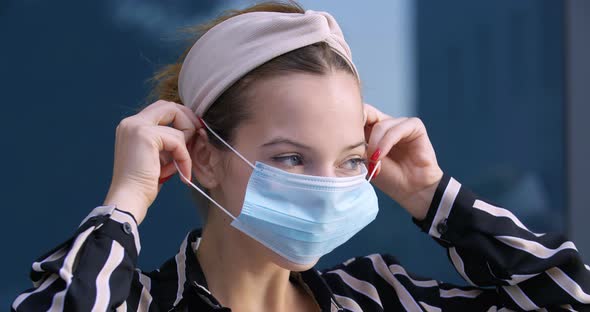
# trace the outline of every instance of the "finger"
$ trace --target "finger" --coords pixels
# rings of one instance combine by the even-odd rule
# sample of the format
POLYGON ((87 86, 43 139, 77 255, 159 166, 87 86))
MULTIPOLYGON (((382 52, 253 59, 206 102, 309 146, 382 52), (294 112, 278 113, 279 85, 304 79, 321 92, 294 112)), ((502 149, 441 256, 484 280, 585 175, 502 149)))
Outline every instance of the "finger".
POLYGON ((150 113, 155 110, 161 109, 161 107, 174 107, 178 109, 183 111, 195 124, 198 124, 198 118, 194 112, 189 108, 181 104, 176 103, 174 102, 163 100, 159 100, 149 105, 149 106, 143 109, 141 113, 150 113))
MULTIPOLYGON (((177 170, 173 163, 173 159, 170 153, 168 152, 161 152, 160 155, 160 180, 169 178, 175 174, 176 174, 177 170)), ((190 151, 189 154, 190 156, 190 151)))
MULTIPOLYGON (((188 138, 184 132, 180 130, 171 127, 165 126, 156 126, 154 127, 157 132, 168 133, 168 134, 176 137, 180 140, 184 141, 185 145, 187 146, 192 143, 192 137, 188 138)), ((187 149, 188 151, 188 146, 187 149)))
POLYGON ((417 118, 409 118, 400 123, 392 126, 381 139, 377 144, 377 145, 382 152, 378 159, 382 158, 384 154, 387 155, 394 146, 400 143, 407 142, 411 141, 419 137, 425 133, 425 129, 422 122, 417 118))
POLYGON ((167 178, 177 173, 177 170, 175 166, 173 161, 169 161, 171 162, 167 163, 161 167, 161 172, 160 179, 167 178))
POLYGON ((197 115, 196 114, 193 110, 186 106, 180 104, 174 103, 175 104, 176 104, 178 108, 186 114, 196 126, 198 128, 200 128, 202 126, 198 119, 197 115))
MULTIPOLYGON (((160 163, 162 164, 160 178, 165 178, 175 174, 177 170, 173 162, 174 159, 171 155, 167 157, 160 157, 165 158, 163 162, 160 163)), ((166 133, 171 136, 175 137, 179 141, 186 139, 183 132, 173 128, 164 126, 157 126, 157 131, 164 133, 166 133)), ((190 150, 188 146, 192 143, 185 141, 185 147, 188 152, 189 150, 189 158, 190 156, 190 150)), ((192 170, 192 160, 191 158, 189 170, 192 170)))
MULTIPOLYGON (((162 166, 161 171, 161 178, 165 178, 171 176, 177 172, 176 166, 174 165, 173 160, 171 156, 160 156, 165 160, 161 161, 162 166)), ((158 131, 165 132, 172 136, 174 136, 179 140, 185 140, 186 138, 182 132, 176 129, 170 127, 162 126, 157 126, 158 131)), ((185 146, 188 152, 190 158, 190 153, 194 140, 190 140, 189 142, 185 142, 185 146)), ((191 165, 190 170, 192 170, 192 158, 191 161, 191 165)))
POLYGON ((157 101, 144 109, 137 115, 153 124, 166 126, 170 125, 174 128, 184 132, 188 142, 196 130, 202 128, 196 116, 189 108, 182 105, 171 102, 161 101, 157 101))
POLYGON ((170 153, 166 152, 161 152, 159 153, 160 165, 160 173, 159 180, 169 177, 169 176, 175 172, 168 171, 164 170, 167 165, 171 162, 170 157, 171 159, 170 153))
POLYGON ((176 134, 172 132, 158 129, 156 136, 160 140, 157 140, 159 151, 169 152, 172 157, 172 160, 175 160, 178 164, 180 169, 185 176, 190 179, 191 175, 192 161, 186 145, 185 141, 176 134))
POLYGON ((147 107, 140 113, 142 117, 147 119, 155 124, 162 125, 166 125, 173 124, 178 117, 183 124, 187 122, 195 128, 200 128, 201 126, 195 113, 189 108, 183 105, 177 104, 177 103, 160 100, 147 107))
POLYGON ((378 144, 390 129, 409 119, 405 117, 400 117, 402 118, 388 119, 384 120, 374 124, 371 130, 368 141, 367 152, 370 157, 374 152, 378 147, 383 155, 388 153, 380 146, 378 144))
POLYGON ((371 126, 383 120, 390 119, 394 118, 384 113, 383 113, 377 109, 373 106, 365 103, 364 106, 365 122, 365 126, 371 126))

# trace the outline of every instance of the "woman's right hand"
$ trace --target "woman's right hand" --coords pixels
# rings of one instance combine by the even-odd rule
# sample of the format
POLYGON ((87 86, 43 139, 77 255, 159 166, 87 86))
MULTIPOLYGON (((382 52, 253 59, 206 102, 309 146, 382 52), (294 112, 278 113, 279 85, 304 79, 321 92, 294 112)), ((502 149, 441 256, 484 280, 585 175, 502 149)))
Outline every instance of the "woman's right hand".
POLYGON ((187 107, 176 103, 160 100, 147 107, 137 114, 123 119, 116 128, 115 154, 113 175, 111 184, 103 205, 116 205, 118 209, 132 213, 139 225, 143 220, 149 207, 155 199, 161 187, 160 179, 165 179, 177 172, 172 160, 176 161, 183 174, 190 180, 191 176, 192 162, 187 148, 194 134, 201 126, 195 114, 187 107))

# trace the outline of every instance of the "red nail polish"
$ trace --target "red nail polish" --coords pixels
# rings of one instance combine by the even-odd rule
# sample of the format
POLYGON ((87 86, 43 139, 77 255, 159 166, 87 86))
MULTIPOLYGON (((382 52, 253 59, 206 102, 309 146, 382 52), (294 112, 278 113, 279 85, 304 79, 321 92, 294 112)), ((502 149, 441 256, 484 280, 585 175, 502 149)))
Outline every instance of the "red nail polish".
POLYGON ((368 164, 370 165, 369 166, 368 171, 369 175, 373 172, 375 165, 376 164, 372 162, 368 164))
POLYGON ((162 184, 169 180, 173 175, 170 175, 170 176, 163 178, 159 179, 159 184, 162 184))
POLYGON ((197 116, 198 120, 203 128, 204 126, 205 128, 205 126, 204 122, 200 116, 197 116))
POLYGON ((379 157, 381 152, 379 148, 378 147, 372 155, 370 159, 372 161, 377 161, 379 157))

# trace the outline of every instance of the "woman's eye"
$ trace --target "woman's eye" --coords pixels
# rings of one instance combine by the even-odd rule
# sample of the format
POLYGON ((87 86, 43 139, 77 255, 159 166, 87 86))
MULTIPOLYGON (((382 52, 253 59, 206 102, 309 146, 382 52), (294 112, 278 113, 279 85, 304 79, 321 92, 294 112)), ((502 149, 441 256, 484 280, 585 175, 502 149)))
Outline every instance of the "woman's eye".
POLYGON ((295 166, 299 166, 303 164, 303 159, 301 156, 297 155, 287 155, 283 156, 279 156, 273 157, 273 160, 285 166, 291 167, 295 166))
POLYGON ((344 169, 353 170, 357 170, 361 164, 363 164, 366 160, 363 158, 354 158, 346 161, 343 166, 344 166, 344 169))

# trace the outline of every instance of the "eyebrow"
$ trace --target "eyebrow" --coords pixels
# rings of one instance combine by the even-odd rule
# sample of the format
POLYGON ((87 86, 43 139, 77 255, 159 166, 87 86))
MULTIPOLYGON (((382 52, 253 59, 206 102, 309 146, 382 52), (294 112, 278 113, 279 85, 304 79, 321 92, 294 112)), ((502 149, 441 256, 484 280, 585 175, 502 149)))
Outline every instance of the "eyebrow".
MULTIPOLYGON (((266 147, 274 145, 282 144, 286 144, 294 146, 300 148, 309 150, 312 149, 312 148, 304 144, 282 137, 277 137, 268 142, 261 145, 261 147, 266 147)), ((349 145, 350 146, 344 148, 343 151, 346 151, 354 149, 360 146, 365 146, 368 144, 364 141, 355 144, 349 145)))

